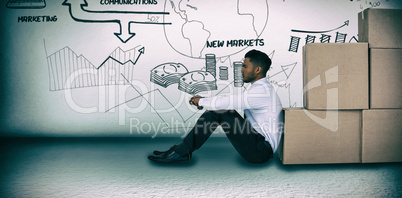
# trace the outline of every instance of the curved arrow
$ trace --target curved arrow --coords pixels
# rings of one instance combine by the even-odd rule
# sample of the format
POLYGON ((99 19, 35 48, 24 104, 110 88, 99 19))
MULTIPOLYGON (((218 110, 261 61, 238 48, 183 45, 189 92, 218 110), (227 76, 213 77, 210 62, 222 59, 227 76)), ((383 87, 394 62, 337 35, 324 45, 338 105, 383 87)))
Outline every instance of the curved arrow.
POLYGON ((69 7, 69 12, 72 19, 78 22, 87 22, 92 23, 90 22, 103 23, 120 23, 120 20, 116 19, 104 19, 106 20, 98 19, 82 19, 84 18, 82 15, 82 18, 76 17, 77 16, 85 14, 83 11, 84 11, 84 7, 87 7, 88 5, 87 1, 85 0, 81 0, 81 2, 77 1, 72 1, 72 3, 69 2, 69 0, 66 0, 61 4, 69 7))
POLYGON ((68 2, 70 0, 66 0, 61 4, 69 7, 69 12, 72 19, 78 22, 97 23, 115 23, 119 24, 120 30, 118 33, 114 33, 121 41, 121 42, 125 43, 135 35, 135 33, 131 33, 129 27, 130 29, 130 24, 131 23, 127 22, 124 25, 124 29, 123 31, 123 26, 121 22, 121 20, 117 19, 84 19, 84 16, 82 16, 84 14, 86 15, 83 8, 88 6, 88 3, 84 0, 80 1, 82 2, 76 1, 72 1, 72 3, 68 2), (83 17, 78 17, 76 16, 81 16, 83 17))
POLYGON ((296 30, 292 29, 291 31, 293 32, 306 33, 324 33, 333 31, 341 28, 345 26, 348 26, 349 24, 349 20, 348 20, 344 22, 344 24, 337 28, 331 30, 323 31, 310 31, 300 30, 296 30))

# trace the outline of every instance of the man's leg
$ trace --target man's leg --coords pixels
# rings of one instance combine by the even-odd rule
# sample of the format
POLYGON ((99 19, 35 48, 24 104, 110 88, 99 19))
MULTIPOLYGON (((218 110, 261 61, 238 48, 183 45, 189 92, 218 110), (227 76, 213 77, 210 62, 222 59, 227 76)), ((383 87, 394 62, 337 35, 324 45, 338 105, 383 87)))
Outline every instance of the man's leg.
POLYGON ((190 153, 200 148, 215 130, 218 126, 222 127, 226 135, 234 147, 243 158, 250 162, 261 163, 269 160, 272 156, 272 148, 265 142, 264 144, 264 137, 254 130, 251 125, 234 110, 229 110, 227 111, 205 111, 199 119, 194 127, 185 138, 181 144, 175 149, 179 154, 190 153))

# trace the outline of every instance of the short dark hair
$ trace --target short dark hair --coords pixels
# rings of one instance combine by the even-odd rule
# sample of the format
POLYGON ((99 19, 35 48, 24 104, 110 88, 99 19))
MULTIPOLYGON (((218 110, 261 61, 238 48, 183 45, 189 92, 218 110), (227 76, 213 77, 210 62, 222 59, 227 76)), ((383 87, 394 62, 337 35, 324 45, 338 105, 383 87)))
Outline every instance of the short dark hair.
POLYGON ((252 50, 251 50, 245 54, 245 58, 249 58, 250 60, 250 62, 252 62, 254 66, 260 66, 263 70, 263 74, 266 75, 266 74, 270 68, 272 61, 271 60, 266 53, 254 49, 252 50))

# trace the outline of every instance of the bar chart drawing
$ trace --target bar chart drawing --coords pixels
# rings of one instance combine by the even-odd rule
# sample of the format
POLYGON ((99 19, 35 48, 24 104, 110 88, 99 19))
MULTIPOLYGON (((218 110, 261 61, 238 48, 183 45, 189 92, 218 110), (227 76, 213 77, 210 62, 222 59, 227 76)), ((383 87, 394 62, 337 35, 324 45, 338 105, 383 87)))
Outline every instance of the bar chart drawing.
POLYGON ((300 37, 291 36, 291 40, 289 48, 290 53, 291 52, 297 52, 298 50, 299 45, 300 37))
POLYGON ((330 41, 331 35, 321 34, 320 41, 322 43, 330 43, 330 41))
MULTIPOLYGON (((328 30, 317 31, 307 30, 301 30, 293 29, 290 31, 295 33, 302 34, 308 34, 305 38, 305 44, 311 43, 315 43, 317 37, 319 40, 319 42, 324 43, 330 43, 331 41, 332 35, 328 34, 329 33, 342 28, 346 26, 349 26, 349 20, 347 20, 340 26, 339 27, 328 30), (321 35, 319 38, 317 36, 321 35)), ((295 35, 291 35, 290 43, 288 51, 297 53, 298 51, 299 46, 300 42, 300 37, 299 37, 295 35)), ((345 43, 347 35, 348 34, 344 33, 336 32, 335 43, 345 43)), ((350 43, 353 39, 353 38, 349 41, 350 43)))
POLYGON ((347 35, 348 34, 345 34, 337 32, 336 35, 335 43, 345 43, 345 42, 347 35))

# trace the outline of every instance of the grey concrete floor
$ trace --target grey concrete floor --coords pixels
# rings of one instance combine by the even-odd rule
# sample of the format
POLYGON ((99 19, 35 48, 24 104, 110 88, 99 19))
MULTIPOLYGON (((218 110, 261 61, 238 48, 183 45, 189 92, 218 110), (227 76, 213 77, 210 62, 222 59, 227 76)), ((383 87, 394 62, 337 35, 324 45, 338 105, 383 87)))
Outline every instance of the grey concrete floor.
POLYGON ((186 164, 172 165, 159 165, 148 160, 146 156, 156 149, 167 149, 172 145, 179 142, 181 138, 162 138, 158 139, 142 138, 42 138, 2 139, 0 159, 1 164, 0 177, 0 197, 195 197, 247 197, 251 196, 266 197, 400 197, 402 193, 402 163, 364 164, 297 165, 283 166, 277 156, 265 164, 251 164, 243 160, 232 147, 226 138, 211 137, 202 148, 194 153, 192 161, 186 164))

